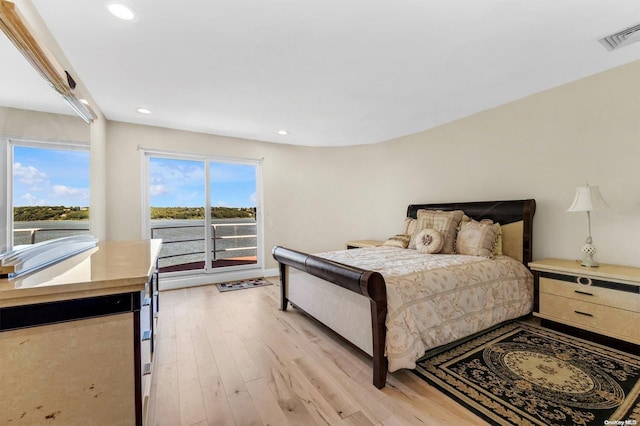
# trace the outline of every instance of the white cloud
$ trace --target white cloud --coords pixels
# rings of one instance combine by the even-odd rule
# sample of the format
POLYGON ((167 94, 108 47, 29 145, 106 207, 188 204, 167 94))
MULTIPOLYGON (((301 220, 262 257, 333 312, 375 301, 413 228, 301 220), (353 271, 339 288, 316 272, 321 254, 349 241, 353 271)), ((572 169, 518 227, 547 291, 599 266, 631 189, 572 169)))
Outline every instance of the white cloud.
POLYGON ((152 183, 180 182, 181 184, 200 183, 204 181, 204 167, 202 163, 194 161, 168 160, 160 160, 151 162, 150 167, 150 178, 152 183))
POLYGON ((21 196, 20 195, 20 200, 24 201, 25 205, 35 206, 37 205, 39 206, 48 205, 48 202, 42 199, 38 200, 38 198, 30 193, 27 193, 21 196))
POLYGON ((168 189, 162 184, 152 184, 154 185, 150 185, 150 195, 153 196, 157 196, 166 194, 170 193, 169 189, 168 189))
POLYGON ((159 185, 164 183, 164 179, 162 176, 158 175, 151 175, 150 178, 152 187, 154 185, 159 185))
POLYGON ((251 194, 250 197, 249 196, 251 202, 255 205, 256 203, 256 194, 255 192, 251 194))
POLYGON ((40 183, 46 181, 47 177, 46 173, 42 172, 36 168, 32 166, 23 166, 21 163, 17 162, 13 166, 13 175, 19 182, 30 185, 40 183))
POLYGON ((77 198, 88 198, 88 194, 85 189, 75 188, 70 187, 63 185, 53 185, 53 192, 55 196, 61 196, 77 198))

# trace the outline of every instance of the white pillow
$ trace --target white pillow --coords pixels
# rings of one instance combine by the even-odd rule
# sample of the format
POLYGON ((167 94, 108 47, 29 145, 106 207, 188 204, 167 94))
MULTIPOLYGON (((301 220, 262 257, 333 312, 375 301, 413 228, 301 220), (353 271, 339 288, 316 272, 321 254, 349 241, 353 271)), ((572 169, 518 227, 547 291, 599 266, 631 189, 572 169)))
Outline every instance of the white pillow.
POLYGON ((429 254, 438 253, 442 250, 444 243, 444 239, 441 233, 433 228, 428 228, 418 232, 415 239, 416 249, 419 253, 429 254))

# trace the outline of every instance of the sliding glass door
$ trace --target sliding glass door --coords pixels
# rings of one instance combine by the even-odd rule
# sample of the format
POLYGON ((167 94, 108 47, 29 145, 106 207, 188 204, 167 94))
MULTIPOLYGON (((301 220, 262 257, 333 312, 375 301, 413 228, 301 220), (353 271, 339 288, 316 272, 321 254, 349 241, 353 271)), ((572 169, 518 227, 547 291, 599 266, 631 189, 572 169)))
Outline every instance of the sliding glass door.
POLYGON ((149 237, 163 239, 163 246, 159 261, 160 272, 173 274, 212 273, 251 267, 259 265, 259 222, 258 218, 259 162, 210 158, 182 157, 157 153, 147 153, 149 216, 149 237))
POLYGON ((158 157, 150 157, 149 159, 150 233, 151 238, 159 238, 164 241, 160 255, 159 266, 161 272, 194 271, 204 271, 206 264, 206 228, 205 165, 203 161, 185 159, 158 157))
POLYGON ((211 209, 211 240, 212 268, 245 265, 255 265, 257 261, 257 224, 256 215, 257 211, 256 202, 256 165, 209 161, 209 189, 211 209))

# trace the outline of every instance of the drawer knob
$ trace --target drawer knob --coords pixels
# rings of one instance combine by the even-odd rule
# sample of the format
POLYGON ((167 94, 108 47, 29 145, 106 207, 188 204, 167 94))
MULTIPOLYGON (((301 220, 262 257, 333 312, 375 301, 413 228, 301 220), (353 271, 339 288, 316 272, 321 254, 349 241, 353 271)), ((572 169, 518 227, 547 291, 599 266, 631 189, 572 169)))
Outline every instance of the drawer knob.
POLYGON ((592 280, 590 278, 586 277, 582 277, 578 276, 576 280, 578 284, 585 285, 590 285, 592 284, 592 280))

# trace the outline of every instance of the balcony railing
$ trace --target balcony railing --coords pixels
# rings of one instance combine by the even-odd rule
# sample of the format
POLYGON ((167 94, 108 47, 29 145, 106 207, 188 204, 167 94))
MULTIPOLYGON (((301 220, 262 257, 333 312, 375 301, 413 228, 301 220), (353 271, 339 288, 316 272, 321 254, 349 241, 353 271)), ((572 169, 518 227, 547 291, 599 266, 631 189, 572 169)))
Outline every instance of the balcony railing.
MULTIPOLYGON (((238 228, 256 227, 256 223, 218 223, 211 224, 212 234, 212 267, 232 266, 238 264, 254 264, 257 260, 256 252, 257 246, 250 244, 242 244, 238 241, 256 241, 257 237, 255 233, 247 234, 250 230, 241 233, 237 232, 238 228), (234 234, 229 235, 220 231, 231 228, 234 234), (224 256, 225 252, 232 256, 224 256)), ((161 272, 200 269, 204 268, 204 260, 193 260, 193 256, 199 256, 203 259, 206 251, 193 248, 193 243, 204 242, 200 247, 205 247, 205 237, 197 236, 190 238, 167 239, 162 236, 162 231, 203 228, 203 225, 178 225, 174 226, 163 226, 151 227, 151 238, 163 238, 163 249, 159 257, 161 272), (167 259, 183 258, 175 263, 167 259)), ((181 234, 188 235, 189 231, 181 234)))
MULTIPOLYGON (((23 229, 14 228, 13 230, 14 234, 19 234, 30 233, 29 237, 27 241, 28 244, 34 244, 39 241, 37 241, 37 237, 38 233, 56 233, 60 232, 64 233, 71 232, 77 234, 85 232, 89 232, 89 228, 21 228, 23 229)), ((50 239, 57 238, 55 237, 51 238, 44 238, 40 240, 43 241, 50 239)))
MULTIPOLYGON (((202 242, 201 248, 205 247, 205 241, 203 225, 178 225, 174 226, 151 226, 151 238, 163 238, 163 248, 159 257, 161 271, 192 270, 204 268, 204 256, 207 251, 193 248, 194 243, 202 242), (177 232, 188 237, 174 239, 163 236, 161 231, 174 230, 198 229, 203 229, 202 236, 196 234, 191 239, 188 232, 177 232)), ((247 264, 255 264, 257 260, 257 236, 255 231, 251 234, 251 227, 256 228, 256 222, 250 223, 219 223, 211 224, 212 234, 212 268, 227 266, 247 264), (245 231, 237 232, 244 227, 245 231)), ((89 228, 33 228, 14 229, 15 240, 22 244, 32 244, 65 235, 75 235, 89 232, 89 228), (28 234, 27 238, 19 238, 18 234, 28 234)))

